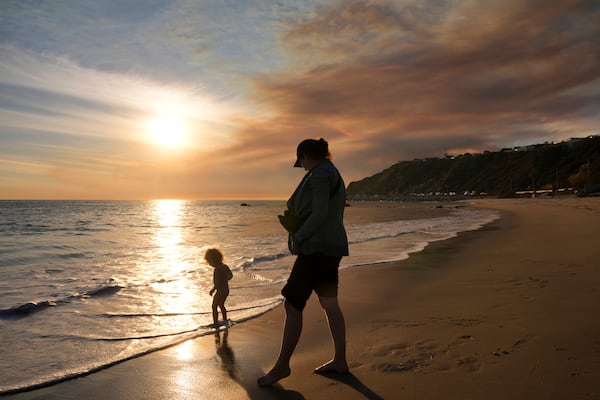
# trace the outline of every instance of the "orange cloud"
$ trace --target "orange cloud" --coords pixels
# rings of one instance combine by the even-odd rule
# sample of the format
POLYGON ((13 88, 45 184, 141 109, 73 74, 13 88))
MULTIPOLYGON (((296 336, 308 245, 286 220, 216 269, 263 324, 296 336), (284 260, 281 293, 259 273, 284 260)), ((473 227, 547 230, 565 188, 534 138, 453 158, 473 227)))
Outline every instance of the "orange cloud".
MULTIPOLYGON (((294 59, 313 60, 306 70, 292 70, 287 74, 260 78, 255 83, 257 97, 278 111, 284 120, 308 121, 326 132, 351 132, 371 144, 371 154, 386 154, 395 149, 397 159, 441 154, 445 148, 491 149, 504 139, 556 136, 552 123, 570 121, 572 130, 565 135, 585 134, 591 127, 588 117, 597 113, 599 100, 584 89, 600 78, 598 43, 600 24, 597 6, 591 1, 568 0, 559 2, 508 1, 454 8, 448 6, 421 8, 411 7, 399 8, 387 3, 340 2, 336 6, 320 10, 313 19, 290 25, 282 41, 294 59), (412 142, 418 139, 422 145, 413 147, 412 142)), ((362 158, 369 159, 369 152, 363 148, 362 158)))

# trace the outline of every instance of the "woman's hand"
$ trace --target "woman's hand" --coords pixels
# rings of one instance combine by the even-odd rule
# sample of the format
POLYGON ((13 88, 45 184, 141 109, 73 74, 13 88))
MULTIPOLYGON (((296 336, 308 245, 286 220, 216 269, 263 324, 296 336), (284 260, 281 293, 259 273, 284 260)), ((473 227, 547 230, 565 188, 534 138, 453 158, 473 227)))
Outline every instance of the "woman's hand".
POLYGON ((214 288, 209 291, 209 295, 211 295, 212 296, 216 289, 214 288))

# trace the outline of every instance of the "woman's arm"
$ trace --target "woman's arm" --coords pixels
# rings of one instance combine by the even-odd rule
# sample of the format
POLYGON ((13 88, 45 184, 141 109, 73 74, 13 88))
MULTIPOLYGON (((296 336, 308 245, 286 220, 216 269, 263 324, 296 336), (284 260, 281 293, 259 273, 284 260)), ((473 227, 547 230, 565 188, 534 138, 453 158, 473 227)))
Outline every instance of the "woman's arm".
POLYGON ((309 216, 299 229, 293 236, 293 242, 297 245, 299 245, 313 235, 326 220, 329 212, 329 198, 330 190, 329 175, 327 170, 316 168, 308 182, 306 183, 309 187, 311 194, 311 208, 309 216))

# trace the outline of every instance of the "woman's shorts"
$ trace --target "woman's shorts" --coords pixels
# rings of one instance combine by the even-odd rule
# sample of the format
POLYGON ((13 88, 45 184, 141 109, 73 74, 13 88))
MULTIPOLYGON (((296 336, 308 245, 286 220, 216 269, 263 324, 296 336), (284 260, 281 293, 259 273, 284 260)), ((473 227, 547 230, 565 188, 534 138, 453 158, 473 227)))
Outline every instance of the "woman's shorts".
POLYGON ((308 255, 300 255, 297 257, 288 280, 281 292, 287 301, 300 311, 303 310, 313 290, 321 297, 336 297, 338 293, 338 269, 342 256, 327 256, 320 253, 308 255))

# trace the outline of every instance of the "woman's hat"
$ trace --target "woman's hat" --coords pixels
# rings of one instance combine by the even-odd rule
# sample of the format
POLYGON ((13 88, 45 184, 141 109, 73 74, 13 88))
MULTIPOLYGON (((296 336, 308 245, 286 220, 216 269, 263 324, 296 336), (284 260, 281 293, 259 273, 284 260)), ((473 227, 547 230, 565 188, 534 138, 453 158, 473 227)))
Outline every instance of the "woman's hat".
POLYGON ((299 143, 297 147, 297 159, 293 166, 294 167, 302 167, 300 160, 302 154, 307 154, 305 153, 313 154, 314 152, 315 151, 310 151, 318 148, 319 143, 317 140, 313 139, 306 139, 299 143))

